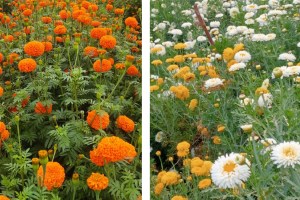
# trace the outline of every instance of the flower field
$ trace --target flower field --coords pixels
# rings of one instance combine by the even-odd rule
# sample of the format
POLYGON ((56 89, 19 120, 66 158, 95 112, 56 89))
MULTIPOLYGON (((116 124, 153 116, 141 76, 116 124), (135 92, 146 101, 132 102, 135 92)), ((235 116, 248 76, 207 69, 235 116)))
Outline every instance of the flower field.
POLYGON ((137 0, 124 1, 118 0, 87 1, 53 0, 11 0, 1 1, 0 22, 0 101, 0 199, 30 200, 55 199, 69 200, 92 199, 141 199, 141 82, 142 66, 141 49, 142 45, 141 26, 141 1, 137 0))
POLYGON ((300 195, 300 128, 299 124, 300 104, 300 0, 284 0, 206 1, 190 1, 152 0, 151 5, 151 84, 150 88, 151 96, 151 199, 168 199, 175 200, 198 199, 258 199, 262 200, 277 199, 297 199, 300 195))

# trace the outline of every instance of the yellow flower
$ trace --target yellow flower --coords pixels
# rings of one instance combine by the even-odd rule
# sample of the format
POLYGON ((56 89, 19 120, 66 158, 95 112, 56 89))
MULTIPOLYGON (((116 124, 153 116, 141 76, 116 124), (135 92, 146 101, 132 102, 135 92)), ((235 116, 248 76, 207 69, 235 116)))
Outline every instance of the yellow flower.
POLYGON ((174 78, 184 78, 184 75, 189 72, 190 72, 190 67, 186 66, 181 68, 180 68, 178 72, 174 75, 174 78))
POLYGON ((200 181, 198 185, 199 189, 203 189, 209 187, 211 184, 212 183, 211 179, 207 178, 208 179, 204 179, 200 181))
POLYGON ((156 66, 161 65, 163 62, 160 60, 154 60, 150 63, 156 66))
POLYGON ((174 45, 174 49, 177 50, 183 49, 187 47, 187 45, 183 43, 176 43, 178 44, 174 45))
POLYGON ((188 200, 188 199, 182 196, 177 195, 175 196, 170 200, 188 200))
POLYGON ((181 63, 185 61, 185 58, 181 55, 176 55, 174 58, 174 62, 181 63))
POLYGON ((164 174, 168 173, 166 171, 162 171, 158 173, 157 178, 157 183, 160 183, 161 182, 161 178, 165 175, 164 174))
POLYGON ((226 127, 223 125, 218 125, 217 130, 220 134, 221 133, 224 132, 224 131, 226 127))
POLYGON ((164 79, 162 78, 158 78, 157 80, 157 84, 160 85, 164 83, 164 79))
POLYGON ((234 52, 234 54, 240 51, 245 49, 244 46, 244 44, 240 43, 241 44, 236 44, 233 50, 234 52))
POLYGON ((177 156, 180 157, 184 157, 188 155, 189 153, 190 144, 188 142, 184 141, 179 143, 178 143, 176 148, 178 152, 177 151, 177 156))
POLYGON ((231 48, 226 48, 225 50, 224 48, 223 55, 223 59, 227 62, 233 59, 235 54, 234 50, 231 48))
POLYGON ((158 90, 159 90, 159 86, 157 85, 154 85, 150 86, 150 92, 152 92, 158 90))
POLYGON ((161 183, 165 184, 166 186, 170 185, 174 185, 177 184, 180 178, 180 176, 177 172, 173 171, 168 171, 170 172, 166 172, 161 178, 161 183))
POLYGON ((174 93, 176 97, 182 100, 184 100, 188 98, 189 96, 189 89, 186 87, 182 85, 178 85, 180 86, 172 86, 170 89, 170 91, 174 93))
POLYGON ((162 191, 164 188, 164 184, 163 183, 159 183, 155 185, 154 191, 155 195, 160 195, 162 191))
POLYGON ((167 63, 171 63, 175 61, 174 60, 173 58, 169 58, 168 59, 167 58, 165 62, 167 63))
POLYGON ((183 75, 183 79, 187 82, 191 81, 195 79, 195 74, 190 72, 187 73, 183 75))
POLYGON ((269 90, 264 87, 260 87, 256 89, 255 94, 256 95, 266 94, 269 93, 269 90))
POLYGON ((168 71, 171 71, 179 69, 178 65, 169 65, 167 68, 168 71))
POLYGON ((216 144, 221 144, 221 138, 218 136, 213 136, 212 139, 213 139, 213 143, 216 144))
POLYGON ((189 104, 189 109, 192 111, 196 108, 198 104, 198 100, 196 99, 192 99, 189 104))
POLYGON ((198 157, 195 157, 191 160, 190 164, 191 162, 191 168, 198 167, 202 167, 202 166, 204 163, 204 161, 198 157))

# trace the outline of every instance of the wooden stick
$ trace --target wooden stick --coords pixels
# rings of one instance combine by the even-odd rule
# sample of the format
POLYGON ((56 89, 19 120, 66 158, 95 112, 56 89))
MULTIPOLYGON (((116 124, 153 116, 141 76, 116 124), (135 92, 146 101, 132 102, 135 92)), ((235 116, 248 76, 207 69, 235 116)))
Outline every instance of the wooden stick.
POLYGON ((212 45, 214 45, 214 41, 213 41, 211 36, 208 30, 207 30, 205 22, 201 16, 201 15, 198 8, 197 4, 195 2, 194 6, 194 10, 198 20, 199 24, 203 29, 209 41, 210 45, 214 46, 212 45))

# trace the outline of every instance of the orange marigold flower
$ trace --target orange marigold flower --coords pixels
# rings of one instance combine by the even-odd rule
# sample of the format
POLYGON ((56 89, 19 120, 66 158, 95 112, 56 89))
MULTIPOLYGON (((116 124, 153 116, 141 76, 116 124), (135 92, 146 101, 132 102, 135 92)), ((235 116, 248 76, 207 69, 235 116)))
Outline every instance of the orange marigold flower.
POLYGON ((67 32, 67 28, 63 25, 58 25, 56 28, 55 26, 54 33, 58 35, 62 35, 66 33, 67 32))
POLYGON ((25 73, 31 72, 35 70, 37 65, 35 60, 34 60, 30 58, 27 58, 22 60, 18 63, 18 67, 21 72, 27 72, 25 73))
POLYGON ((113 5, 109 4, 106 5, 106 10, 109 11, 111 11, 113 9, 113 5))
POLYGON ((109 116, 107 112, 103 111, 98 114, 96 111, 97 110, 93 110, 89 112, 88 113, 87 120, 86 120, 89 126, 96 130, 102 129, 106 129, 108 126, 110 122, 109 116))
POLYGON ((124 14, 124 9, 116 8, 114 11, 114 12, 116 15, 120 15, 124 14))
POLYGON ((7 130, 3 130, 5 131, 1 132, 1 140, 4 141, 8 139, 10 135, 9 131, 7 130))
POLYGON ((30 41, 32 42, 28 42, 24 47, 24 50, 27 55, 35 57, 41 56, 44 52, 45 47, 44 47, 43 43, 42 43, 38 41, 30 41))
POLYGON ((4 36, 4 41, 7 42, 12 42, 14 39, 15 38, 11 35, 8 35, 4 36))
POLYGON ((85 7, 83 8, 88 9, 91 4, 90 2, 86 1, 82 1, 82 4, 81 2, 82 7, 85 7))
POLYGON ((93 67, 94 71, 99 72, 105 72, 109 71, 112 67, 112 65, 110 61, 111 60, 103 59, 102 60, 98 60, 94 62, 93 67))
POLYGON ((26 26, 26 28, 25 26, 23 30, 24 32, 24 33, 28 35, 32 33, 33 31, 34 33, 34 27, 32 26, 26 26))
POLYGON ((63 167, 57 162, 48 162, 46 165, 46 169, 45 178, 43 182, 43 167, 41 165, 37 172, 38 180, 42 180, 42 181, 40 182, 44 184, 40 184, 46 187, 49 191, 53 189, 61 187, 65 179, 65 171, 63 167))
POLYGON ((127 160, 131 161, 136 157, 137 153, 134 146, 118 137, 114 136, 110 137, 106 137, 101 140, 98 145, 96 149, 90 151, 90 157, 92 162, 98 166, 102 166, 105 164, 112 162, 117 162, 123 160, 127 160))
POLYGON ((44 51, 47 52, 51 51, 53 48, 53 46, 51 42, 42 42, 45 48, 44 51))
POLYGON ((41 102, 37 102, 35 106, 35 113, 38 114, 51 114, 52 110, 52 104, 48 105, 49 106, 44 106, 41 102))
POLYGON ((90 58, 97 57, 99 55, 98 51, 96 47, 88 46, 86 47, 85 47, 84 51, 84 55, 87 56, 92 57, 90 58))
POLYGON ((0 64, 2 62, 4 57, 2 53, 0 53, 0 64))
POLYGON ((17 60, 19 56, 17 53, 11 53, 10 55, 9 53, 8 60, 10 64, 14 64, 12 63, 17 60))
POLYGON ((126 26, 133 27, 131 28, 136 28, 138 25, 138 20, 137 22, 136 18, 132 17, 129 17, 125 19, 125 22, 126 26))
POLYGON ((101 25, 101 22, 97 21, 92 21, 91 24, 93 27, 97 27, 101 25))
POLYGON ((61 43, 63 43, 65 39, 61 37, 57 37, 55 38, 56 42, 61 43))
POLYGON ((116 45, 117 41, 116 41, 115 37, 114 37, 110 35, 107 35, 103 36, 100 40, 100 46, 101 44, 102 48, 109 49, 113 49, 116 45))
POLYGON ((116 119, 116 121, 117 127, 121 129, 127 133, 129 133, 133 131, 135 127, 134 121, 127 117, 128 116, 122 115, 120 116, 116 119))
POLYGON ((6 124, 5 126, 4 122, 0 121, 0 133, 6 130, 6 124))
POLYGON ((115 66, 116 69, 124 69, 125 68, 125 64, 123 63, 117 63, 115 66))
POLYGON ((100 39, 104 36, 107 35, 107 29, 105 28, 93 28, 90 32, 90 36, 95 39, 100 39))
POLYGON ((95 191, 100 191, 106 189, 108 187, 109 179, 105 176, 103 174, 97 173, 92 173, 90 177, 87 180, 87 184, 89 188, 95 191))
POLYGON ((65 19, 64 20, 70 17, 71 15, 70 11, 63 10, 62 9, 59 13, 61 19, 65 19))
POLYGON ((139 76, 140 74, 138 69, 133 65, 131 65, 127 70, 127 72, 126 73, 131 76, 139 76))
POLYGON ((23 15, 26 16, 28 16, 32 15, 32 10, 31 9, 27 9, 23 11, 23 15))
POLYGON ((42 19, 41 19, 43 23, 48 24, 52 22, 52 18, 50 17, 42 17, 42 19))
POLYGON ((4 92, 4 90, 0 85, 0 97, 2 97, 4 92))
POLYGON ((0 200, 11 200, 9 198, 3 195, 0 195, 0 200))

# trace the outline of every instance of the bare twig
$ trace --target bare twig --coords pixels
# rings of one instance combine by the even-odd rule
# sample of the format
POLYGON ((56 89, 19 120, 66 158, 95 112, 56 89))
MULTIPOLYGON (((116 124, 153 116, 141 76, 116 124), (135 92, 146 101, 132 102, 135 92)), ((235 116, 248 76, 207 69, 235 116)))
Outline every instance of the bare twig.
POLYGON ((214 46, 212 45, 214 45, 214 41, 213 41, 211 36, 206 27, 206 26, 205 22, 200 14, 197 4, 194 4, 194 10, 198 20, 198 25, 200 25, 203 29, 209 41, 210 45, 214 46))

